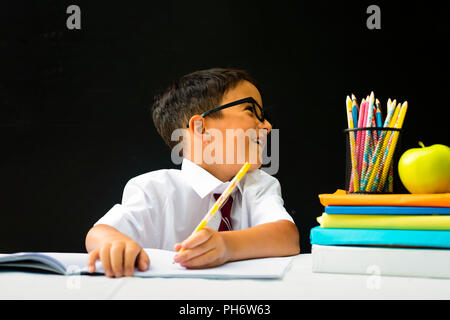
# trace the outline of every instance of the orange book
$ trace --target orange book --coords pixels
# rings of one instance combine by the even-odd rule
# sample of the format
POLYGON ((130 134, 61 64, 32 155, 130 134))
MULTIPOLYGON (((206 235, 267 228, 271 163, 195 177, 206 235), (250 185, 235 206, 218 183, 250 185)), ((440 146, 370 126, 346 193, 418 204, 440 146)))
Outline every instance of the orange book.
POLYGON ((413 206, 436 207, 450 207, 450 193, 422 194, 349 194, 344 190, 338 189, 334 194, 320 194, 319 197, 320 201, 323 206, 328 206, 332 205, 337 206, 413 206))

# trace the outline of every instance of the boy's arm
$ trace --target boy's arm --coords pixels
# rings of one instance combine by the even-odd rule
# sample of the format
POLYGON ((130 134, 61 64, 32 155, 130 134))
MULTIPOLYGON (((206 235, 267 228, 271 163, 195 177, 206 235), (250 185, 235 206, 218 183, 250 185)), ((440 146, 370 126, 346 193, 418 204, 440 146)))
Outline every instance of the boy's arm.
POLYGON ((296 255, 300 252, 299 241, 299 234, 295 224, 287 220, 279 220, 274 222, 266 223, 242 230, 219 232, 210 228, 206 227, 202 230, 194 234, 184 241, 175 245, 174 250, 178 251, 182 248, 186 249, 174 256, 174 261, 179 263, 183 266, 190 268, 202 268, 220 265, 228 261, 232 261, 255 258, 296 255))
POLYGON ((99 224, 91 228, 86 236, 85 243, 86 249, 88 253, 100 247, 106 243, 109 242, 120 239, 127 240, 131 240, 131 239, 116 229, 108 225, 103 224, 99 224))
POLYGON ((222 232, 223 237, 226 244, 229 257, 229 261, 241 260, 245 259, 267 257, 296 255, 300 252, 299 239, 299 233, 295 224, 287 220, 279 220, 274 222, 266 223, 242 230, 230 231, 222 232))

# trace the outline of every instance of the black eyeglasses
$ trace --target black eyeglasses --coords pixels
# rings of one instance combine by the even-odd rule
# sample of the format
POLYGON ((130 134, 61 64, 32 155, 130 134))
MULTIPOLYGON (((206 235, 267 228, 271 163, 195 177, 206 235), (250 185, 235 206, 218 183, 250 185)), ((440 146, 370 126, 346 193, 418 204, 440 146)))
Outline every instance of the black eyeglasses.
MULTIPOLYGON (((200 116, 205 117, 210 114, 214 112, 220 111, 220 110, 234 106, 245 103, 251 103, 253 112, 259 121, 264 122, 267 117, 264 112, 262 108, 255 99, 251 97, 247 97, 218 107, 212 109, 201 114, 200 116)), ((189 129, 189 124, 187 126, 189 129)))

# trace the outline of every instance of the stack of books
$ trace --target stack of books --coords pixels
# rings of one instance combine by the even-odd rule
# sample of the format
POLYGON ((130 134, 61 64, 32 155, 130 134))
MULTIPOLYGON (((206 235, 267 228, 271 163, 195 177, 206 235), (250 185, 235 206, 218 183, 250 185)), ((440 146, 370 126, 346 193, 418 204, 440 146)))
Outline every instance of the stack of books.
POLYGON ((348 194, 343 190, 338 190, 335 194, 319 194, 321 204, 325 207, 324 213, 318 219, 320 226, 312 228, 310 236, 312 246, 313 272, 347 273, 352 274, 373 274, 399 276, 450 278, 450 193, 440 194, 348 194))

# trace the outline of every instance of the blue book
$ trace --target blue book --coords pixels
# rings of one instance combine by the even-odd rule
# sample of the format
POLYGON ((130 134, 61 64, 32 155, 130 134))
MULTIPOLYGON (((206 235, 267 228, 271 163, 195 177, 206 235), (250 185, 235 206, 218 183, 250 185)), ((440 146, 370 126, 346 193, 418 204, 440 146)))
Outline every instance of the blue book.
POLYGON ((374 215, 428 215, 426 214, 450 215, 450 207, 418 207, 396 206, 325 206, 325 213, 330 214, 341 214, 374 215))
POLYGON ((375 229, 351 229, 323 228, 318 226, 311 229, 310 236, 311 244, 324 245, 364 245, 387 246, 410 246, 419 247, 442 248, 450 248, 450 231, 424 230, 397 230, 375 229))

